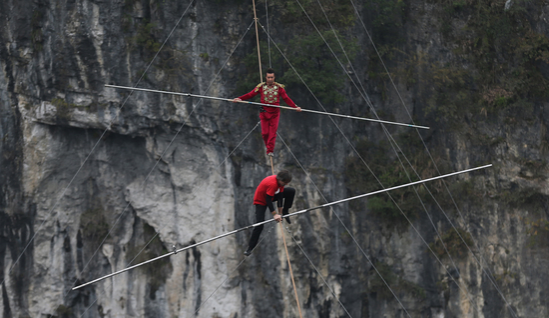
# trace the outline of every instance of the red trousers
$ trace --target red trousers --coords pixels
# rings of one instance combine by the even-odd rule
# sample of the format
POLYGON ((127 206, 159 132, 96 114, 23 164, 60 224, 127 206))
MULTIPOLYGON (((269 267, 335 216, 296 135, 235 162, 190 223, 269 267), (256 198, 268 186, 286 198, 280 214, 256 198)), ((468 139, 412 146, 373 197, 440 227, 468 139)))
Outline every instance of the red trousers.
POLYGON ((261 121, 261 125, 262 135, 266 148, 266 153, 274 152, 274 150, 276 139, 278 125, 280 116, 280 112, 261 112, 259 115, 261 121))

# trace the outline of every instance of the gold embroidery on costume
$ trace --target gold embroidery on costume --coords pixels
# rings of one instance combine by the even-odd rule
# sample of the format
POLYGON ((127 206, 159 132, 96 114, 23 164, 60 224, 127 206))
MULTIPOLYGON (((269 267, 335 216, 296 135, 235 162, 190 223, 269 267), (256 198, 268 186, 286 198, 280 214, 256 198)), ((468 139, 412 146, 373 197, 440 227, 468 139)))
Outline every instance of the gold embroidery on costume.
POLYGON ((265 84, 265 82, 263 82, 259 84, 255 87, 254 92, 258 92, 261 87, 261 86, 265 84))
POLYGON ((266 83, 264 82, 258 84, 257 85, 254 89, 254 92, 258 92, 262 85, 266 83))

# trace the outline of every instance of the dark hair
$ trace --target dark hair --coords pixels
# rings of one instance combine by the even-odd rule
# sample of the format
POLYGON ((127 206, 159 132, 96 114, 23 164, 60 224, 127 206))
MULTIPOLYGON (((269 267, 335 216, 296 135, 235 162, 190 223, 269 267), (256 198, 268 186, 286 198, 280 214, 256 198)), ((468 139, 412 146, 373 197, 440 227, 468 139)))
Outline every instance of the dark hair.
POLYGON ((275 74, 275 73, 274 69, 270 68, 269 68, 266 70, 266 74, 275 74))
POLYGON ((276 179, 286 183, 288 183, 292 180, 292 176, 290 172, 287 170, 282 170, 277 174, 276 179))

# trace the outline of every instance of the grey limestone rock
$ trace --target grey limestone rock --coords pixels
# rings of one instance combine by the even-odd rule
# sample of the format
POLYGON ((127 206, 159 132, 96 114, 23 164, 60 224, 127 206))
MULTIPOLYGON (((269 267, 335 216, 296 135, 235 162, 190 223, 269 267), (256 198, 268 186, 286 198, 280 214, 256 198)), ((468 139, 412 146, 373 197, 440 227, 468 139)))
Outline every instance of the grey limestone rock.
MULTIPOLYGON (((258 128, 243 139, 258 121, 257 109, 249 105, 162 94, 129 91, 104 87, 112 84, 233 98, 251 88, 250 81, 259 80, 250 66, 255 47, 253 27, 237 46, 253 20, 250 3, 241 1, 71 0, 1 1, 0 6, 0 271, 0 317, 298 317, 279 225, 266 224, 259 247, 245 260, 243 256, 250 232, 246 231, 200 246, 72 292, 74 286, 171 251, 254 223, 252 199, 256 185, 271 172, 258 128), (187 7, 181 22, 172 30, 187 7)), ((395 93, 382 71, 358 19, 340 20, 337 25, 345 39, 352 38, 359 50, 345 72, 357 75, 373 106, 372 110, 345 76, 334 74, 333 90, 342 92, 344 100, 323 102, 329 111, 373 118, 375 112, 385 119, 409 123, 411 118, 432 128, 420 133, 445 173, 491 162, 495 168, 447 181, 457 205, 447 197, 443 183, 416 188, 423 201, 401 207, 411 218, 411 224, 376 214, 369 200, 347 203, 294 218, 285 234, 304 317, 515 317, 547 317, 547 296, 547 214, 547 103, 538 99, 532 103, 532 118, 526 110, 504 113, 491 112, 489 117, 468 112, 457 120, 461 129, 453 129, 447 120, 437 121, 428 103, 438 86, 427 80, 435 66, 459 62, 463 70, 473 69, 474 62, 462 60, 452 36, 464 31, 473 6, 466 0, 444 10, 442 1, 410 1, 393 11, 390 22, 396 29, 377 21, 372 11, 388 2, 400 6, 403 1, 361 3, 358 8, 369 29, 386 31, 372 34, 384 50, 394 33, 401 39, 396 50, 383 51, 401 96, 395 93), (465 235, 473 236, 468 252, 453 233, 449 220, 465 235), (438 232, 448 244, 453 259, 444 254, 438 232), (398 301, 379 278, 376 269, 390 285, 398 301), (447 10, 455 12, 452 20, 442 21, 447 10), (413 68, 400 67, 413 60, 413 68), (425 190, 434 191, 435 202, 425 190)), ((275 170, 287 168, 295 175, 291 185, 297 189, 296 211, 354 195, 375 182, 346 140, 356 147, 372 168, 383 167, 383 177, 404 180, 411 169, 402 169, 385 133, 391 133, 416 166, 423 166, 421 179, 438 174, 421 147, 416 130, 282 111, 275 157, 275 170)), ((295 33, 304 39, 316 33, 294 2, 268 2, 271 33, 288 55, 315 43, 296 41, 295 33)), ((300 106, 317 110, 321 107, 302 84, 288 85, 287 92, 300 106)), ((548 7, 544 4, 523 10, 537 33, 546 38, 547 28, 542 22, 548 7)), ((322 59, 302 59, 298 68, 313 60, 318 70, 309 71, 307 79, 315 91, 315 76, 328 78, 329 55, 322 59)), ((272 45, 272 56, 281 72, 277 81, 295 83, 297 79, 272 45)), ((322 1, 336 18, 339 6, 353 17, 353 9, 336 1, 322 1)), ((312 1, 307 7, 316 18, 323 17, 312 1)), ((267 18, 263 1, 258 6, 261 22, 267 18)), ((451 77, 440 68, 438 75, 441 82, 451 77)), ((470 84, 471 93, 484 88, 470 84)))

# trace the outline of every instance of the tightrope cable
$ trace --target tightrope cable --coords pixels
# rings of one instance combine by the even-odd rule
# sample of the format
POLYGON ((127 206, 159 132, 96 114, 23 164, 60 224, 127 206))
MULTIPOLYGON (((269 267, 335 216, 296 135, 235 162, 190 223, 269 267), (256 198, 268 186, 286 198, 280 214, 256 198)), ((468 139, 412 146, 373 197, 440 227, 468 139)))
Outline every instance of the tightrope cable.
MULTIPOLYGON (((492 164, 476 167, 439 176, 401 185, 383 189, 336 201, 328 203, 318 206, 301 210, 293 213, 280 216, 283 218, 300 215, 306 213, 316 210, 350 201, 398 189, 436 180, 487 168, 492 166, 492 164)), ((225 233, 209 239, 196 243, 187 246, 146 261, 112 273, 73 288, 75 290, 94 283, 144 265, 155 261, 181 252, 219 239, 249 229, 275 221, 273 218, 265 221, 260 222, 231 231, 225 233)))
POLYGON ((257 24, 258 24, 258 20, 256 10, 255 0, 252 0, 253 6, 254 17, 255 25, 255 30, 257 47, 258 59, 258 63, 260 79, 260 82, 263 81, 262 69, 261 56, 258 27, 257 24))
MULTIPOLYGON (((271 107, 296 111, 296 108, 285 106, 261 103, 257 102, 247 101, 242 100, 238 101, 234 101, 234 99, 223 98, 217 97, 185 93, 167 91, 150 89, 131 87, 123 86, 119 85, 105 84, 105 87, 115 88, 136 91, 152 92, 157 93, 174 95, 199 98, 233 102, 236 103, 250 104, 254 105, 271 107)), ((351 116, 349 115, 334 113, 330 113, 326 111, 317 111, 309 109, 301 108, 301 112, 306 112, 329 116, 330 117, 340 117, 350 119, 360 120, 401 126, 408 127, 426 129, 430 128, 426 126, 421 126, 402 123, 396 122, 387 121, 379 119, 375 119, 364 117, 351 116)))

